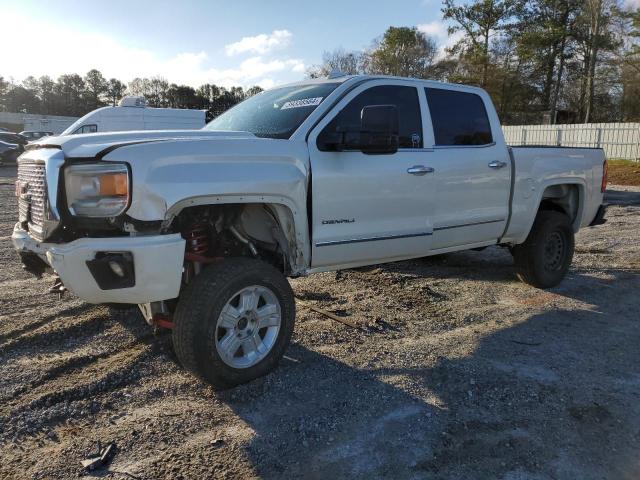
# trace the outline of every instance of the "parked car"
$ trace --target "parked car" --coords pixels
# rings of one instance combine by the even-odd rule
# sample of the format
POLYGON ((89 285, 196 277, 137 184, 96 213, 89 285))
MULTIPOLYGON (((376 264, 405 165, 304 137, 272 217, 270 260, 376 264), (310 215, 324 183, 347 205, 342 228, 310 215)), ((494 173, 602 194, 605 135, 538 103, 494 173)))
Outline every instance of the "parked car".
POLYGON ((10 144, 18 145, 18 155, 24 151, 25 147, 28 143, 28 140, 23 136, 19 134, 10 132, 0 132, 0 141, 10 144))
POLYGON ((213 120, 204 130, 120 133, 54 137, 33 145, 19 160, 19 220, 11 237, 27 269, 37 274, 52 268, 67 288, 89 303, 137 304, 149 323, 172 328, 176 356, 185 367, 210 383, 229 386, 248 381, 272 370, 287 348, 295 321, 295 299, 286 278, 495 245, 510 248, 518 278, 536 288, 552 288, 564 278, 572 261, 575 234, 580 228, 603 223, 607 165, 601 148, 507 147, 490 95, 479 88, 414 79, 374 76, 348 76, 292 84, 255 95, 213 120))
POLYGON ((18 145, 4 142, 0 140, 0 162, 15 162, 20 153, 20 149, 18 145))
POLYGON ((53 132, 47 131, 23 131, 19 134, 23 136, 29 141, 33 141, 48 136, 54 136, 53 132))
POLYGON ((11 132, 0 132, 0 141, 2 141, 19 145, 24 146, 28 143, 28 139, 20 134, 11 132))
POLYGON ((63 131, 62 135, 67 135, 102 132, 146 130, 162 130, 199 129, 205 126, 205 110, 158 108, 147 107, 143 97, 124 97, 117 107, 108 106, 97 109, 84 116, 63 131))

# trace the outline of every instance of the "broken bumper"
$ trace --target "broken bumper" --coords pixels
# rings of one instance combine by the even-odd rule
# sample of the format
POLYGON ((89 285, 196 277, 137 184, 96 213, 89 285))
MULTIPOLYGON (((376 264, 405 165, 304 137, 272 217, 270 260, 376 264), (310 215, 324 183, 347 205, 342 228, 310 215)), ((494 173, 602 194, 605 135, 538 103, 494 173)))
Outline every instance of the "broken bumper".
POLYGON ((17 251, 23 255, 31 253, 35 254, 43 260, 59 275, 65 286, 80 298, 90 303, 147 303, 175 298, 179 295, 184 257, 185 242, 179 234, 151 236, 105 238, 83 238, 64 244, 41 243, 33 239, 20 225, 16 224, 11 238, 17 251), (111 267, 114 260, 117 265, 121 258, 127 261, 119 266, 111 267))

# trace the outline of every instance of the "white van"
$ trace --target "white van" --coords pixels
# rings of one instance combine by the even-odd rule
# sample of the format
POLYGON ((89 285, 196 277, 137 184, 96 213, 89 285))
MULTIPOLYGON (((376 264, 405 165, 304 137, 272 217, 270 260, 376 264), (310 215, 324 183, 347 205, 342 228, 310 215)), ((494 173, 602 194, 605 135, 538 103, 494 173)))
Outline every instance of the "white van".
POLYGON ((61 135, 69 135, 87 133, 122 131, 157 130, 187 130, 200 129, 205 126, 205 110, 198 110, 163 108, 155 108, 147 107, 145 97, 124 97, 116 107, 105 107, 99 108, 85 115, 64 130, 61 135))

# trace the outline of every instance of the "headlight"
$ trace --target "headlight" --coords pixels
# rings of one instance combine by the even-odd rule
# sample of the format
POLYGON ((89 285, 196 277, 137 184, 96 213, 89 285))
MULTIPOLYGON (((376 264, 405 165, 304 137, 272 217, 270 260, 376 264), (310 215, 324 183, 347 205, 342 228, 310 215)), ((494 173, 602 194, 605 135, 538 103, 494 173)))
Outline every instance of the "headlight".
POLYGON ((119 215, 127 208, 129 201, 129 175, 126 164, 109 163, 99 164, 76 164, 65 169, 65 183, 67 206, 73 215, 92 217, 111 217, 119 215))

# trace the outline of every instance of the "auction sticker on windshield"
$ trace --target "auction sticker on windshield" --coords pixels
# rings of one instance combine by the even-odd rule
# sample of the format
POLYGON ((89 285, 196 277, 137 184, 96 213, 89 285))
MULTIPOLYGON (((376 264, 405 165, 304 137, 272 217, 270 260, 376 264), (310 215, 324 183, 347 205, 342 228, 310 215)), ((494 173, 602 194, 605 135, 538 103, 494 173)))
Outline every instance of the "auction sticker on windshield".
POLYGON ((283 104, 281 110, 294 108, 298 108, 312 106, 316 106, 320 104, 323 98, 324 97, 315 97, 290 101, 283 104))

